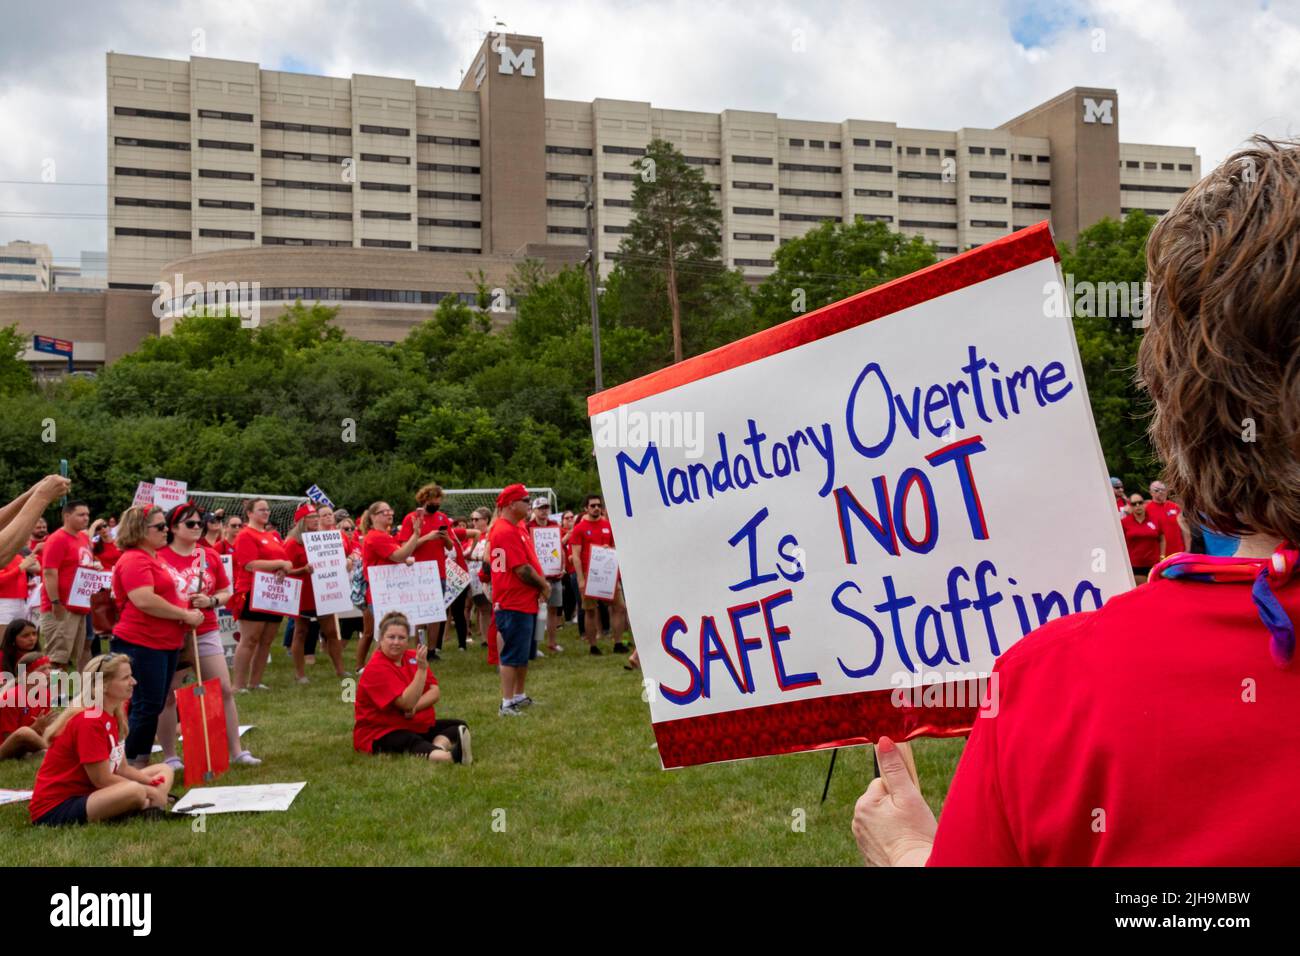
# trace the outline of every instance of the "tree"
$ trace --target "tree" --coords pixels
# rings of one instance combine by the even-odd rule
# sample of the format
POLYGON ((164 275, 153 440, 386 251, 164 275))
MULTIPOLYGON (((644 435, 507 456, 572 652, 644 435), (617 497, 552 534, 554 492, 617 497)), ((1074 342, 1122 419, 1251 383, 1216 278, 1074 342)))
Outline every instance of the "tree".
POLYGON ((28 393, 33 390, 33 377, 30 369, 22 357, 27 347, 28 337, 18 331, 17 324, 0 328, 0 395, 10 396, 28 393))
POLYGON ((719 258, 721 235, 721 212, 715 204, 701 169, 687 164, 683 155, 668 142, 656 138, 649 143, 646 154, 634 163, 640 174, 635 182, 632 202, 633 218, 629 233, 620 246, 620 268, 636 280, 646 298, 654 300, 662 288, 671 321, 673 362, 683 360, 683 286, 699 287, 726 270, 719 258))

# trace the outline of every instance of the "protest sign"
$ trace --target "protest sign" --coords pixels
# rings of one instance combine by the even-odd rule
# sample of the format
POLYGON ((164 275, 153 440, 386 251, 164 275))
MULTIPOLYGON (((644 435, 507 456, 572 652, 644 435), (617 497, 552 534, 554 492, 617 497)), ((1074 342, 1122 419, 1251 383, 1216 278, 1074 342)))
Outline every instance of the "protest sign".
POLYGON ((342 538, 337 531, 303 532, 302 539, 308 562, 313 567, 312 580, 317 614, 324 615, 348 612, 353 609, 351 597, 351 583, 347 565, 347 557, 342 538))
POLYGON ((225 572, 228 581, 233 588, 235 579, 233 561, 233 556, 229 554, 224 554, 220 556, 223 568, 225 572))
POLYGON ((138 483, 133 502, 132 507, 143 507, 148 508, 154 504, 154 484, 150 482, 142 481, 138 483))
POLYGON ((306 786, 305 782, 292 783, 218 787, 198 787, 190 789, 172 808, 172 812, 186 814, 211 814, 241 812, 264 812, 287 811, 298 794, 306 786))
POLYGON ((29 802, 33 794, 32 790, 26 790, 0 789, 0 807, 12 803, 29 802))
POLYGON ((452 560, 448 560, 445 566, 446 578, 444 582, 444 606, 448 607, 456 600, 459 595, 470 583, 469 573, 452 560))
POLYGON ((315 504, 333 508, 332 502, 318 485, 313 484, 305 491, 305 495, 315 504))
POLYGON ((178 505, 186 503, 187 497, 187 482, 156 478, 153 484, 153 504, 157 505, 166 511, 178 505))
POLYGON ((274 574, 263 572, 254 572, 252 589, 249 606, 252 610, 264 613, 279 615, 294 616, 298 615, 302 586, 297 578, 288 577, 278 580, 274 574))
POLYGON ((112 572, 100 571, 86 567, 78 567, 73 578, 72 588, 65 605, 71 610, 89 611, 95 594, 112 586, 112 572))
POLYGON ((534 547, 542 568, 543 575, 547 577, 555 577, 563 574, 563 561, 561 551, 561 530, 558 526, 550 527, 534 527, 532 529, 534 547))
POLYGON ((612 600, 615 593, 619 569, 617 553, 613 548, 602 546, 591 546, 583 593, 584 597, 612 600))
POLYGON ((896 740, 968 733, 996 658, 1044 621, 1096 607, 1133 584, 1068 315, 1056 307, 1062 280, 1049 227, 1044 223, 588 399, 598 467, 619 552, 627 604, 641 656, 660 757, 665 767, 865 743, 887 734, 896 740))
POLYGON ((446 609, 436 561, 424 561, 409 565, 401 564, 373 565, 367 571, 371 588, 374 609, 375 635, 379 636, 379 625, 384 614, 394 610, 404 613, 412 626, 446 621, 446 609))

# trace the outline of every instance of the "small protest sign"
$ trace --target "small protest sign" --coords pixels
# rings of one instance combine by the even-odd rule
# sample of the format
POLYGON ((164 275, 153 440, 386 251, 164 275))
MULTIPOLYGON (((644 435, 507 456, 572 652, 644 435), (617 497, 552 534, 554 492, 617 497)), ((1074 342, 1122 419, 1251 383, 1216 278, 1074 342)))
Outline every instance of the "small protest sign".
POLYGON ((589 564, 586 573, 583 593, 585 597, 610 600, 614 597, 619 570, 617 552, 612 548, 604 546, 591 546, 590 551, 589 564))
POLYGON ((401 564, 373 565, 368 570, 374 608, 373 613, 377 637, 382 615, 395 610, 404 613, 412 627, 446 620, 446 608, 436 561, 424 561, 409 565, 401 564))
POLYGON ((161 478, 156 478, 153 484, 153 504, 157 505, 166 511, 178 505, 186 503, 187 497, 187 482, 161 478))
POLYGON ((296 616, 299 612, 302 584, 297 578, 288 577, 278 580, 274 574, 263 572, 255 572, 249 606, 254 611, 270 614, 290 616, 296 616))
POLYGON ((561 552, 561 530, 558 526, 546 527, 539 527, 533 526, 532 531, 534 547, 542 568, 543 575, 549 578, 557 577, 563 574, 563 560, 561 552))
POLYGON ((312 581, 317 613, 323 615, 344 613, 352 610, 351 583, 347 565, 347 557, 343 540, 337 531, 303 532, 302 539, 308 562, 313 568, 312 581))
POLYGON ((85 567, 78 567, 73 578, 72 588, 65 605, 70 609, 89 612, 94 594, 112 587, 112 573, 85 567))

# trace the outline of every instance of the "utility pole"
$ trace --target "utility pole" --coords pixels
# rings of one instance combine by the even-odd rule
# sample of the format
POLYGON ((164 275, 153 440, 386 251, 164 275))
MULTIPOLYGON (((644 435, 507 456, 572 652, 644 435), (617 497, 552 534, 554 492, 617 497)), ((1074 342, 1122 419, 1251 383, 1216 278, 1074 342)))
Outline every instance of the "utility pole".
POLYGON ((585 181, 585 204, 588 247, 586 258, 588 269, 590 308, 594 353, 595 386, 596 392, 603 391, 603 378, 597 288, 597 277, 598 273, 595 248, 593 176, 586 176, 585 181))

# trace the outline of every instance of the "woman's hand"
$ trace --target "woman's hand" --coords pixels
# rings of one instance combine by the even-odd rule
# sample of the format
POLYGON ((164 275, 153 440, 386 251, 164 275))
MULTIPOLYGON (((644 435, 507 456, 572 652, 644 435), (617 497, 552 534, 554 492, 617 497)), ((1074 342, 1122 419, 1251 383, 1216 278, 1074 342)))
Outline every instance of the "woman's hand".
POLYGON ((881 776, 873 781, 856 803, 852 826, 854 836, 866 862, 878 866, 923 866, 929 857, 937 828, 937 821, 911 777, 901 753, 889 737, 881 737, 875 747, 881 776))
POLYGON ((416 659, 417 669, 423 671, 428 669, 428 645, 422 644, 417 648, 416 659))
POLYGON ((184 611, 184 623, 191 628, 196 628, 203 623, 204 617, 203 612, 196 609, 192 609, 184 611))
POLYGON ((414 556, 409 556, 404 559, 404 564, 410 566, 416 563, 414 556))

